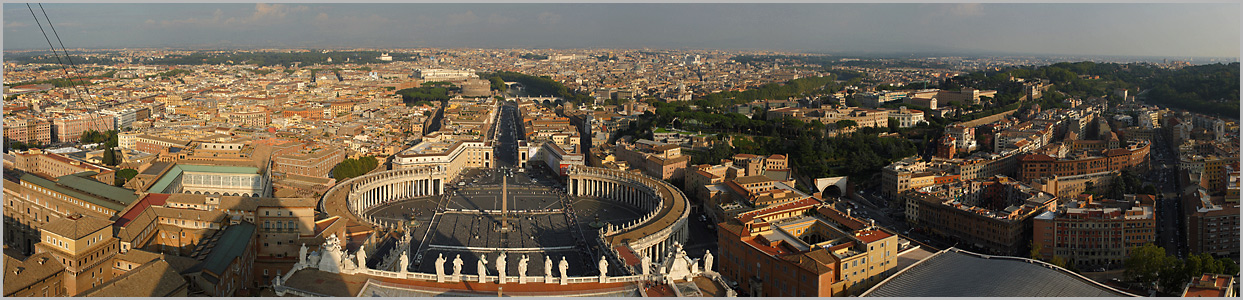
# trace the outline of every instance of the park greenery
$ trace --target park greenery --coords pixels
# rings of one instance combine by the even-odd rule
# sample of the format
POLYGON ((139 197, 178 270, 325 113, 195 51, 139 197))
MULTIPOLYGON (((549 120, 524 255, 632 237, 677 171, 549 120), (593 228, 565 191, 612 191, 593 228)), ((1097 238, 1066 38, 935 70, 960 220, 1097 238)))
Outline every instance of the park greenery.
POLYGON ((484 73, 480 74, 480 78, 489 78, 492 82, 492 88, 496 89, 499 88, 496 80, 491 78, 495 77, 500 79, 501 83, 506 82, 517 82, 521 84, 528 95, 533 96, 549 96, 560 97, 578 105, 591 102, 594 98, 589 95, 578 93, 571 91, 561 83, 546 76, 533 76, 515 72, 502 71, 494 73, 484 73))
POLYGON ((528 53, 527 54, 523 54, 519 56, 519 57, 523 59, 534 60, 546 60, 550 57, 548 55, 544 55, 528 53))
POLYGON ((343 160, 343 161, 335 166, 332 172, 333 177, 339 181, 345 180, 349 178, 360 176, 374 169, 378 166, 378 161, 375 157, 365 156, 357 159, 352 158, 343 160))
POLYGON ((998 96, 1011 95, 1022 96, 1022 83, 1010 80, 1011 76, 1027 80, 1038 79, 1048 80, 1053 86, 1045 94, 1053 94, 1060 99, 1069 98, 1087 99, 1097 97, 1118 101, 1112 94, 1117 89, 1128 89, 1130 94, 1151 103, 1201 113, 1231 118, 1236 118, 1239 107, 1239 63, 1213 64, 1170 69, 1142 63, 1120 64, 1110 63, 1078 62, 1074 63, 1060 63, 1039 67, 1025 66, 1005 68, 997 71, 975 72, 945 80, 939 87, 948 90, 955 90, 965 87, 999 90, 998 96))
POLYGON ((491 90, 500 91, 505 91, 507 88, 503 79, 499 76, 486 77, 490 80, 490 86, 491 90))
POLYGON ((1151 243, 1131 248, 1129 255, 1123 262, 1125 269, 1124 274, 1127 279, 1147 287, 1155 287, 1165 294, 1175 294, 1180 292, 1185 284, 1194 277, 1207 273, 1234 275, 1239 273, 1239 265, 1230 258, 1216 258, 1206 253, 1190 255, 1185 259, 1179 259, 1173 255, 1169 255, 1164 248, 1156 246, 1151 243))
POLYGON ((836 75, 805 78, 791 80, 783 83, 771 83, 743 91, 727 91, 709 94, 699 98, 695 102, 697 106, 719 110, 757 100, 784 100, 792 97, 807 96, 818 94, 832 93, 841 90, 844 85, 836 82, 836 75))
MULTIPOLYGON (((829 137, 827 131, 857 127, 853 122, 839 122, 830 126, 816 122, 807 123, 792 119, 768 120, 765 109, 760 108, 751 116, 729 112, 731 108, 757 100, 782 100, 800 97, 813 97, 841 90, 844 86, 860 84, 861 75, 835 71, 831 76, 803 78, 780 83, 771 83, 747 90, 718 92, 699 97, 692 103, 669 103, 650 101, 655 113, 647 113, 621 134, 650 138, 654 128, 668 127, 708 133, 721 133, 732 138, 733 147, 718 145, 699 151, 692 151, 692 163, 715 163, 736 153, 767 154, 788 154, 798 173, 812 178, 843 175, 869 177, 885 165, 904 157, 928 152, 945 127, 954 122, 966 121, 1012 110, 1025 112, 1037 104, 1044 108, 1066 107, 1063 99, 1100 97, 1108 100, 1116 88, 1130 88, 1134 96, 1137 86, 1154 86, 1148 97, 1176 93, 1182 103, 1170 105, 1189 109, 1227 105, 1210 99, 1232 99, 1233 108, 1223 110, 1237 111, 1237 65, 1210 65, 1171 70, 1144 64, 1101 64, 1083 62, 1079 63, 1062 63, 1040 67, 1016 67, 995 71, 975 72, 934 83, 916 83, 919 87, 959 90, 966 87, 997 90, 995 97, 984 97, 981 104, 951 103, 943 104, 960 108, 959 113, 942 118, 929 116, 925 122, 910 128, 897 128, 896 123, 887 128, 858 128, 855 132, 829 137), (1047 80, 1052 85, 1039 100, 1026 100, 1023 83, 1011 77, 1029 80, 1047 80), (839 76, 851 76, 848 82, 839 81, 839 76)), ((1119 194, 1152 192, 1156 187, 1142 186, 1136 176, 1127 172, 1116 183, 1095 192, 1120 199, 1119 194)), ((830 64, 830 60, 786 57, 738 57, 742 62, 779 61, 830 64)), ((917 88, 914 83, 903 86, 880 86, 880 90, 917 88)), ((912 109, 924 110, 928 108, 904 105, 912 109)), ((885 108, 897 108, 897 103, 885 108)))
POLYGON ((764 118, 762 113, 753 118, 737 113, 711 113, 700 110, 691 110, 687 103, 650 102, 656 109, 655 113, 648 113, 621 135, 634 135, 644 138, 652 138, 656 128, 676 128, 707 133, 720 133, 717 138, 732 138, 732 147, 724 143, 716 143, 713 147, 692 154, 692 163, 697 164, 709 163, 713 164, 739 153, 762 155, 780 154, 787 155, 798 173, 813 178, 837 176, 852 176, 871 177, 882 167, 899 159, 919 153, 917 144, 907 139, 898 137, 880 137, 881 130, 863 130, 831 137, 827 135, 827 126, 817 121, 809 123, 790 118, 770 120, 764 118))
POLYGON ((440 102, 447 101, 450 97, 449 92, 460 90, 460 88, 448 83, 432 82, 426 82, 421 87, 409 88, 395 91, 395 93, 402 96, 403 102, 409 105, 416 106, 426 104, 433 102, 440 102))

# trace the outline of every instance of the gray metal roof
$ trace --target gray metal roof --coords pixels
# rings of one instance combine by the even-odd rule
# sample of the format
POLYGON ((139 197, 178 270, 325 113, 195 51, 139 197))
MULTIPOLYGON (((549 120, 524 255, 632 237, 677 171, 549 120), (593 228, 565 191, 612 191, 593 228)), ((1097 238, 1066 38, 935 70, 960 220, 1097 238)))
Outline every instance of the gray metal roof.
POLYGON ((28 173, 22 175, 20 180, 90 203, 117 211, 121 211, 128 205, 137 199, 132 190, 115 187, 89 179, 81 178, 74 175, 68 175, 59 177, 57 182, 28 173))
POLYGON ((1135 296, 1111 288, 1056 267, 1034 261, 1013 257, 987 256, 952 248, 937 253, 894 275, 861 295, 865 297, 1110 297, 1135 296))
MULTIPOLYGON (((253 250, 247 247, 255 235, 256 226, 247 222, 241 222, 241 223, 229 226, 224 229, 223 235, 207 256, 203 261, 203 268, 210 271, 219 276, 228 270, 227 268, 235 258, 241 257, 245 252, 253 250)), ((215 284, 218 278, 209 276, 205 278, 215 284)))

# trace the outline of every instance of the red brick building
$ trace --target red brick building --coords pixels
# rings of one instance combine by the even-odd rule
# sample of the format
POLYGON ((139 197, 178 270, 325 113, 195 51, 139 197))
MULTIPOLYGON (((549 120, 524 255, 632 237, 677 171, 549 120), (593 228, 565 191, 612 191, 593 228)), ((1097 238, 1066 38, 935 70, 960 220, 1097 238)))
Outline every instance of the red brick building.
POLYGON ((1019 180, 1028 181, 1044 177, 1061 176, 1072 176, 1127 169, 1140 168, 1146 168, 1149 161, 1149 142, 1142 142, 1131 145, 1127 148, 1112 149, 1101 151, 1098 156, 1086 156, 1059 159, 1043 154, 1025 154, 1018 157, 1019 180))
POLYGON ((1083 195, 1078 200, 1069 202, 1055 211, 1046 212, 1033 219, 1033 242, 1040 246, 1042 259, 1051 260, 1055 256, 1062 257, 1080 266, 1100 266, 1105 265, 1120 266, 1131 248, 1154 242, 1156 238, 1155 215, 1154 205, 1156 200, 1152 195, 1133 195, 1124 200, 1095 200, 1089 195, 1083 195))

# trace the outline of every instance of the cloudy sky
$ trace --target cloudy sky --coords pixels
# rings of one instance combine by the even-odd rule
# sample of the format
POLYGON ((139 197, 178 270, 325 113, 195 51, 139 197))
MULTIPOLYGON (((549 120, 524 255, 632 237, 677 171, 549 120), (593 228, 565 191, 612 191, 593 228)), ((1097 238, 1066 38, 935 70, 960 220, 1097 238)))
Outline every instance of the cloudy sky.
MULTIPOLYGON (((177 47, 272 47, 325 48, 354 47, 592 48, 636 48, 765 49, 828 52, 944 52, 1194 57, 1239 57, 1241 4, 706 4, 199 4, 61 4, 42 5, 68 48, 177 47)), ((3 4, 3 49, 47 49, 47 44, 25 3, 3 4)), ((42 11, 33 6, 42 23, 42 11)))

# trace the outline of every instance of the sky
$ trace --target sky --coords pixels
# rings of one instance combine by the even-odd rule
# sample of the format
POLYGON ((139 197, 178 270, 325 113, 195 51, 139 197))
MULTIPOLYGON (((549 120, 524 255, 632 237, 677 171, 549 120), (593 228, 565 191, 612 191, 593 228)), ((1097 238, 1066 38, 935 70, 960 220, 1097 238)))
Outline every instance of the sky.
MULTIPOLYGON (((69 48, 403 48, 655 48, 796 51, 838 53, 929 53, 1087 55, 1197 57, 1240 57, 1240 3, 1174 4, 1017 4, 942 3, 842 4, 590 4, 586 3, 500 4, 335 4, 325 3, 243 4, 93 4, 51 3, 43 5, 64 45, 69 48)), ((3 4, 3 50, 49 49, 28 7, 22 3, 3 4)), ((37 5, 31 7, 55 44, 56 40, 37 5)))

